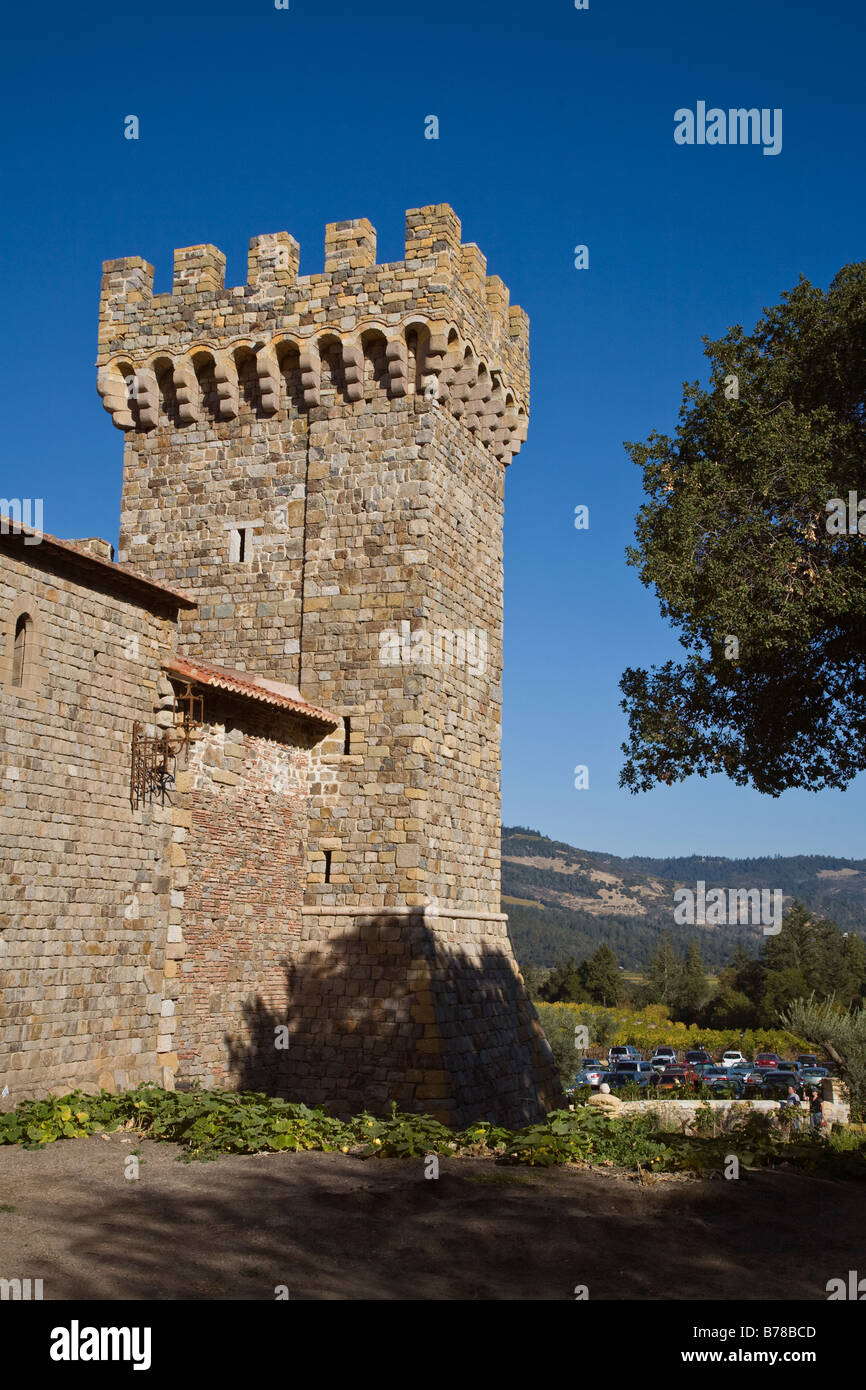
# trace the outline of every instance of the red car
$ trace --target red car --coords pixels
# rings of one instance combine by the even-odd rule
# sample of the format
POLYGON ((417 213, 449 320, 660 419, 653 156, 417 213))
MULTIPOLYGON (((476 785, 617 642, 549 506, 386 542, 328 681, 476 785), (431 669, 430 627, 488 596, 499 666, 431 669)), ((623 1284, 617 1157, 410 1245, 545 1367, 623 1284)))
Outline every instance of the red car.
POLYGON ((682 1064, 671 1066, 666 1066, 660 1076, 657 1084, 660 1089, 672 1089, 679 1086, 691 1086, 697 1081, 698 1075, 693 1069, 682 1064))
POLYGON ((675 1090, 685 1084, 685 1074, 683 1070, 679 1068, 667 1068, 658 1076, 655 1084, 659 1091, 675 1090))
POLYGON ((758 1068, 762 1069, 775 1068, 781 1064, 781 1060, 777 1054, 773 1053, 761 1053, 756 1056, 754 1065, 758 1068))

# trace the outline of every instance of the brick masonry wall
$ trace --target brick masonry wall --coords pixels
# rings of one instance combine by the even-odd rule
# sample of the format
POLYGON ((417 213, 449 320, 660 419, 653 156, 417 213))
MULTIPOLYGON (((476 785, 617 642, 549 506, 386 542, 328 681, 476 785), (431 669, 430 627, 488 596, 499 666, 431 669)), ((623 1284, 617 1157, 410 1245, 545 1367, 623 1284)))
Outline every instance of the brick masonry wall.
POLYGON ((288 1017, 290 964, 300 939, 311 753, 316 736, 303 721, 279 715, 248 702, 227 701, 206 692, 205 725, 191 746, 187 766, 178 774, 174 832, 172 927, 183 955, 177 979, 167 983, 166 996, 173 1001, 169 1031, 174 1035, 175 1086, 197 1081, 209 1086, 278 1090, 285 1073, 285 1052, 276 1046, 274 1028, 288 1017))
POLYGON ((174 635, 174 609, 147 606, 107 572, 101 581, 40 545, 25 547, 5 537, 0 548, 0 779, 0 1074, 14 1098, 77 1086, 117 1089, 163 1078, 157 1050, 170 890, 168 876, 169 811, 158 806, 130 809, 130 757, 133 720, 152 721, 158 669, 174 635), (16 619, 24 611, 34 619, 24 688, 12 687, 12 645, 16 619))

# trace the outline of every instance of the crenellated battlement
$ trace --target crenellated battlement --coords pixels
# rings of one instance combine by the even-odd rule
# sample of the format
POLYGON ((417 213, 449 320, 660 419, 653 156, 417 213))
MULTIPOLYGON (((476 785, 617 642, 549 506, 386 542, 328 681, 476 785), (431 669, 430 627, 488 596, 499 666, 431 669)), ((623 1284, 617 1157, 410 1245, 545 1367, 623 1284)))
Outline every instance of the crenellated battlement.
POLYGON ((225 255, 211 244, 175 250, 173 293, 153 295, 153 267, 137 256, 104 262, 99 325, 98 390, 115 424, 124 431, 155 429, 168 383, 177 425, 194 424, 208 416, 229 421, 250 405, 244 386, 252 357, 259 389, 254 408, 265 417, 293 405, 308 410, 322 404, 322 364, 338 353, 343 397, 348 405, 365 397, 365 364, 372 350, 384 353, 387 370, 383 388, 392 397, 416 396, 419 407, 446 407, 506 465, 527 435, 529 392, 528 317, 518 306, 510 306, 508 289, 498 276, 487 276, 486 259, 476 245, 460 243, 460 221, 446 203, 407 212, 405 260, 377 265, 375 230, 365 218, 326 225, 324 272, 300 276, 298 243, 285 231, 251 238, 246 285, 225 288, 225 255), (288 373, 300 374, 301 391, 292 396, 288 373), (201 383, 205 373, 217 386, 209 395, 201 383))

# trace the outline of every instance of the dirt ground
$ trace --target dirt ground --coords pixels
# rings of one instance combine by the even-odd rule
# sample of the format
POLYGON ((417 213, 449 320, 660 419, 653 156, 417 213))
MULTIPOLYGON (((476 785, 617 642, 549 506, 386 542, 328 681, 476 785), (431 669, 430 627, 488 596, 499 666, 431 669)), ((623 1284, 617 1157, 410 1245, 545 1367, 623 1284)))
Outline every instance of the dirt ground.
POLYGON ((576 1285, 587 1285, 590 1299, 826 1300, 826 1281, 859 1266, 866 1243, 866 1204, 862 1185, 824 1181, 781 1171, 749 1174, 737 1181, 677 1178, 641 1181, 595 1170, 506 1168, 485 1160, 442 1160, 439 1179, 425 1179, 423 1160, 370 1159, 315 1153, 223 1157, 215 1162, 179 1163, 177 1146, 112 1136, 58 1142, 41 1151, 0 1147, 0 1278, 43 1278, 45 1299, 273 1299, 276 1286, 286 1285, 291 1299, 574 1300, 576 1285), (123 1161, 135 1150, 140 1156, 140 1178, 126 1180, 123 1161))

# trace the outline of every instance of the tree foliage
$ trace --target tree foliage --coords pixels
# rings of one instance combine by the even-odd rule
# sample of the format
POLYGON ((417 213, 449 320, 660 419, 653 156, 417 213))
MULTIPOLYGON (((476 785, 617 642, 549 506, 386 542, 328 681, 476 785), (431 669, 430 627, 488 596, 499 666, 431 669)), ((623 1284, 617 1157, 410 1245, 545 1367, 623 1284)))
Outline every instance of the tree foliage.
POLYGON ((711 992, 700 951, 696 939, 692 938, 688 946, 678 990, 675 996, 675 1006, 678 1015, 688 1018, 698 1017, 711 992))
POLYGON ((676 951, 671 933, 664 931, 658 949, 654 954, 646 971, 647 1002, 664 1004, 670 1006, 675 1003, 681 984, 684 966, 676 951))
POLYGON ((811 997, 819 1002, 834 999, 840 1009, 861 1001, 866 993, 866 951, 860 938, 852 934, 845 936, 832 921, 818 917, 796 901, 784 916, 780 934, 765 938, 758 959, 753 959, 743 950, 736 952, 729 966, 719 974, 719 995, 711 1002, 707 1018, 716 1027, 736 1022, 729 1014, 736 1011, 742 1027, 771 1026, 794 1000, 811 997))
POLYGON ((581 967, 581 976, 590 1001, 609 1007, 617 1004, 621 995, 621 989, 619 968, 615 955, 608 945, 602 944, 598 949, 581 967))
POLYGON ((616 958, 609 946, 602 944, 593 954, 578 965, 572 957, 555 965, 538 988, 538 998, 546 1002, 590 1002, 609 1006, 614 1005, 619 1001, 622 991, 619 968, 616 958))
POLYGON ((866 262, 844 266, 825 293, 802 278, 749 334, 737 325, 718 341, 703 340, 712 371, 709 389, 687 382, 674 439, 653 430, 646 442, 625 445, 640 468, 648 500, 637 515, 636 546, 627 553, 645 585, 655 587, 663 615, 677 630, 686 658, 648 670, 628 668, 620 681, 630 728, 621 783, 633 791, 722 770, 736 782, 775 796, 787 788, 843 788, 866 764, 866 540, 862 534, 828 533, 827 502, 853 492, 866 499, 866 262))
POLYGON ((849 1089, 852 1114, 866 1115, 866 1008, 862 1007, 844 1013, 834 1000, 819 1002, 801 999, 793 1002, 787 1010, 782 1020, 784 1026, 809 1039, 813 1045, 826 1051, 837 1065, 842 1079, 849 1089))
POLYGON ((538 988, 538 997, 544 1002, 566 1002, 577 1003, 587 1001, 588 995, 583 983, 579 966, 571 956, 567 960, 557 962, 549 972, 546 979, 538 988))

